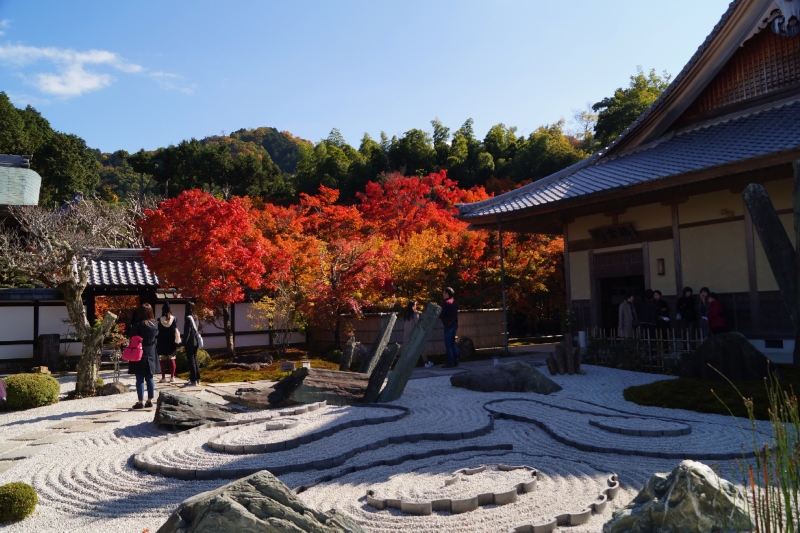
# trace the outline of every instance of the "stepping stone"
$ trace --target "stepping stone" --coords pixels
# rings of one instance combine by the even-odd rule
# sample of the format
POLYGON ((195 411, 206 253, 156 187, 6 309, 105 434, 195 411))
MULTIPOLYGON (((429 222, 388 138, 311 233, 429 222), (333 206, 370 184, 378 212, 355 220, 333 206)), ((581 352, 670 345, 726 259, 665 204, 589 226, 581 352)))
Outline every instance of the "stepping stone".
POLYGON ((0 474, 1 474, 9 470, 22 461, 14 460, 6 460, 4 461, 0 461, 0 474))
POLYGON ((39 453, 45 449, 41 447, 31 447, 25 446, 14 450, 10 451, 0 456, 0 463, 7 461, 11 461, 23 459, 31 457, 39 453))
POLYGON ((94 421, 94 423, 112 423, 124 421, 131 418, 136 416, 135 411, 131 410, 131 411, 119 413, 104 419, 94 421))
POLYGON ((109 416, 115 412, 113 411, 108 411, 100 413, 87 415, 84 415, 77 417, 81 420, 95 420, 105 418, 109 416))
POLYGON ((5 443, 0 443, 0 454, 2 454, 13 449, 14 449, 24 445, 23 444, 19 442, 3 442, 5 443))
POLYGON ((56 434, 27 444, 30 446, 36 446, 50 444, 60 442, 72 438, 68 435, 62 434, 56 434))
POLYGON ((48 427, 48 429, 68 429, 80 425, 86 423, 81 421, 76 421, 66 421, 58 423, 48 427))
POLYGON ((53 435, 54 431, 38 431, 24 434, 14 437, 13 437, 8 440, 17 441, 32 441, 37 440, 53 435))
POLYGON ((71 434, 72 433, 78 433, 87 432, 98 428, 98 426, 91 422, 88 422, 83 424, 76 426, 66 430, 65 433, 71 434))

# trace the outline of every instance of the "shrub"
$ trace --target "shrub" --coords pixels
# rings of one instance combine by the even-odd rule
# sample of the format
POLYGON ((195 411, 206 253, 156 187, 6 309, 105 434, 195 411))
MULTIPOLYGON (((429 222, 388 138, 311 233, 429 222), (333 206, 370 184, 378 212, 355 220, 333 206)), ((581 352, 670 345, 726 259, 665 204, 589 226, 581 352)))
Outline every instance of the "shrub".
POLYGON ((0 522, 4 522, 21 520, 29 516, 35 509, 38 502, 38 498, 34 489, 30 486, 24 483, 18 482, 13 482, 0 486, 0 522))
MULTIPOLYGON (((185 350, 182 348, 176 352, 176 373, 182 373, 190 371, 186 355, 185 350)), ((207 351, 200 349, 197 352, 197 357, 198 367, 201 369, 207 366, 211 362, 211 358, 207 351)))
POLYGON ((33 408, 52 404, 57 402, 60 391, 60 386, 57 380, 47 374, 15 374, 4 379, 7 391, 7 408, 13 410, 33 408))
POLYGON ((103 387, 104 386, 104 382, 102 378, 103 377, 97 376, 96 381, 96 388, 99 389, 103 387))

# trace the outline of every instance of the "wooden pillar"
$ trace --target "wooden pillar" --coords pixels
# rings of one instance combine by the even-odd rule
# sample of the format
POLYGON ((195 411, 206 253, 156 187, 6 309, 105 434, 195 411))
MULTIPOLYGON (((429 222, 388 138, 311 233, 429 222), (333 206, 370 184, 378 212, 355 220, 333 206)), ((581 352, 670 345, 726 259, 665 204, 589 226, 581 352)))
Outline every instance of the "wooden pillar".
POLYGON ((751 333, 756 334, 760 334, 761 327, 757 277, 753 221, 749 211, 746 206, 744 209, 746 249, 748 276, 750 313, 751 321, 751 333))
POLYGON ((642 243, 642 253, 643 269, 644 281, 645 289, 651 289, 651 279, 649 253, 649 243, 646 241, 642 243))
POLYGON ((93 290, 89 289, 84 291, 84 297, 87 313, 87 318, 90 325, 93 325, 95 321, 98 317, 96 316, 95 295, 93 290))
POLYGON ((597 293, 594 266, 594 249, 587 250, 588 251, 590 294, 590 327, 599 327, 599 322, 598 318, 599 316, 598 309, 599 299, 597 293))
POLYGON ((35 299, 33 302, 33 339, 35 343, 39 336, 40 311, 39 299, 35 299))
POLYGON ((673 242, 675 273, 676 293, 678 296, 682 295, 683 283, 682 274, 681 251, 679 224, 678 207, 678 203, 673 203, 671 206, 672 218, 673 242))
POLYGON ((565 281, 566 303, 567 309, 572 309, 571 284, 569 253, 568 232, 568 225, 563 223, 564 258, 564 271, 565 281))

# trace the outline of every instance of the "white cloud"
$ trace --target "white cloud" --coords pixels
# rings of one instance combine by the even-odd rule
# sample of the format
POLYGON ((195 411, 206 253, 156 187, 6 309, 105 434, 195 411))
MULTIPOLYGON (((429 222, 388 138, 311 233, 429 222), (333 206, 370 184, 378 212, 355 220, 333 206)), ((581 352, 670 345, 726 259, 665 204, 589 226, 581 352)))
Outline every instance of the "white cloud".
POLYGON ((127 61, 115 53, 103 50, 92 50, 80 52, 74 50, 49 47, 44 48, 19 45, 0 45, 0 62, 19 69, 41 62, 50 62, 55 68, 55 72, 40 72, 22 76, 29 82, 45 94, 66 98, 79 96, 85 93, 98 90, 110 86, 117 78, 101 70, 110 68, 123 73, 144 75, 155 79, 162 87, 186 92, 187 88, 179 86, 169 79, 180 79, 178 75, 161 72, 150 72, 145 67, 127 61))
POLYGON ((4 20, 0 20, 0 36, 6 35, 5 34, 5 30, 6 30, 11 27, 10 26, 11 21, 8 19, 2 19, 4 20))
POLYGON ((183 78, 177 74, 162 72, 149 72, 148 76, 156 80, 161 87, 166 89, 179 91, 185 94, 193 94, 196 87, 195 84, 184 86, 177 84, 183 78))

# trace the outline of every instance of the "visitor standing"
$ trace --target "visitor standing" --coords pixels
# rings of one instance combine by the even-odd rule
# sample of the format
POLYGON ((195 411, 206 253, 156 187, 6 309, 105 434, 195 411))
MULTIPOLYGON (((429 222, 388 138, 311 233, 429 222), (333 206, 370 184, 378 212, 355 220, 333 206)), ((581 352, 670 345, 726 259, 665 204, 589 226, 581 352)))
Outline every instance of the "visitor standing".
MULTIPOLYGON (((681 338, 690 341, 695 335, 697 320, 697 304, 691 287, 684 287, 682 295, 677 301, 676 308, 676 324, 680 330, 681 338)), ((690 348, 688 344, 684 343, 686 349, 690 348)))
POLYGON ((141 409, 145 407, 151 407, 155 389, 153 376, 159 372, 160 368, 156 347, 158 329, 152 307, 147 303, 142 303, 136 313, 137 322, 131 325, 130 336, 138 336, 142 338, 143 355, 139 361, 130 361, 128 373, 136 375, 136 389, 138 400, 132 409, 141 409), (144 387, 146 382, 148 397, 147 401, 143 406, 144 387))
POLYGON ((197 352, 200 346, 197 317, 194 315, 195 307, 194 302, 186 302, 186 312, 184 326, 184 334, 183 345, 185 350, 189 368, 190 380, 185 386, 193 386, 200 385, 200 374, 197 359, 197 352))
POLYGON ((708 287, 702 287, 699 293, 699 297, 697 303, 697 317, 702 338, 707 338, 711 336, 711 330, 708 323, 708 317, 710 309, 710 302, 708 298, 710 291, 708 287))
POLYGON ((458 328, 458 307, 457 303, 454 299, 454 293, 453 289, 449 287, 445 287, 442 294, 443 300, 441 315, 440 317, 444 327, 444 340, 447 362, 443 368, 449 368, 458 367, 460 360, 456 340, 456 336, 458 328))
POLYGON ((653 298, 654 293, 651 289, 647 289, 644 294, 644 301, 642 302, 640 312, 638 313, 640 324, 643 330, 643 336, 645 335, 649 338, 653 338, 655 334, 655 330, 657 318, 658 310, 653 298))
POLYGON ((162 307, 162 315, 158 322, 158 334, 156 347, 160 362, 161 373, 162 377, 160 383, 167 383, 166 372, 170 375, 169 382, 173 384, 176 368, 176 353, 177 347, 180 343, 180 335, 177 328, 176 318, 173 316, 169 302, 165 302, 162 307))
POLYGON ((712 335, 723 333, 726 329, 726 321, 724 317, 724 310, 722 304, 718 301, 718 297, 716 293, 712 292, 708 294, 709 308, 708 319, 707 321, 712 335))
MULTIPOLYGON (((403 324, 404 328, 403 347, 405 348, 410 339, 411 334, 420 318, 420 313, 417 308, 417 304, 414 300, 410 300, 403 312, 403 324)), ((422 355, 421 355, 425 368, 433 367, 433 362, 429 361, 423 349, 422 355)))
POLYGON ((618 333, 621 338, 631 338, 633 335, 633 329, 637 326, 638 320, 637 314, 633 304, 634 296, 632 292, 626 293, 624 301, 619 305, 618 320, 618 333))

